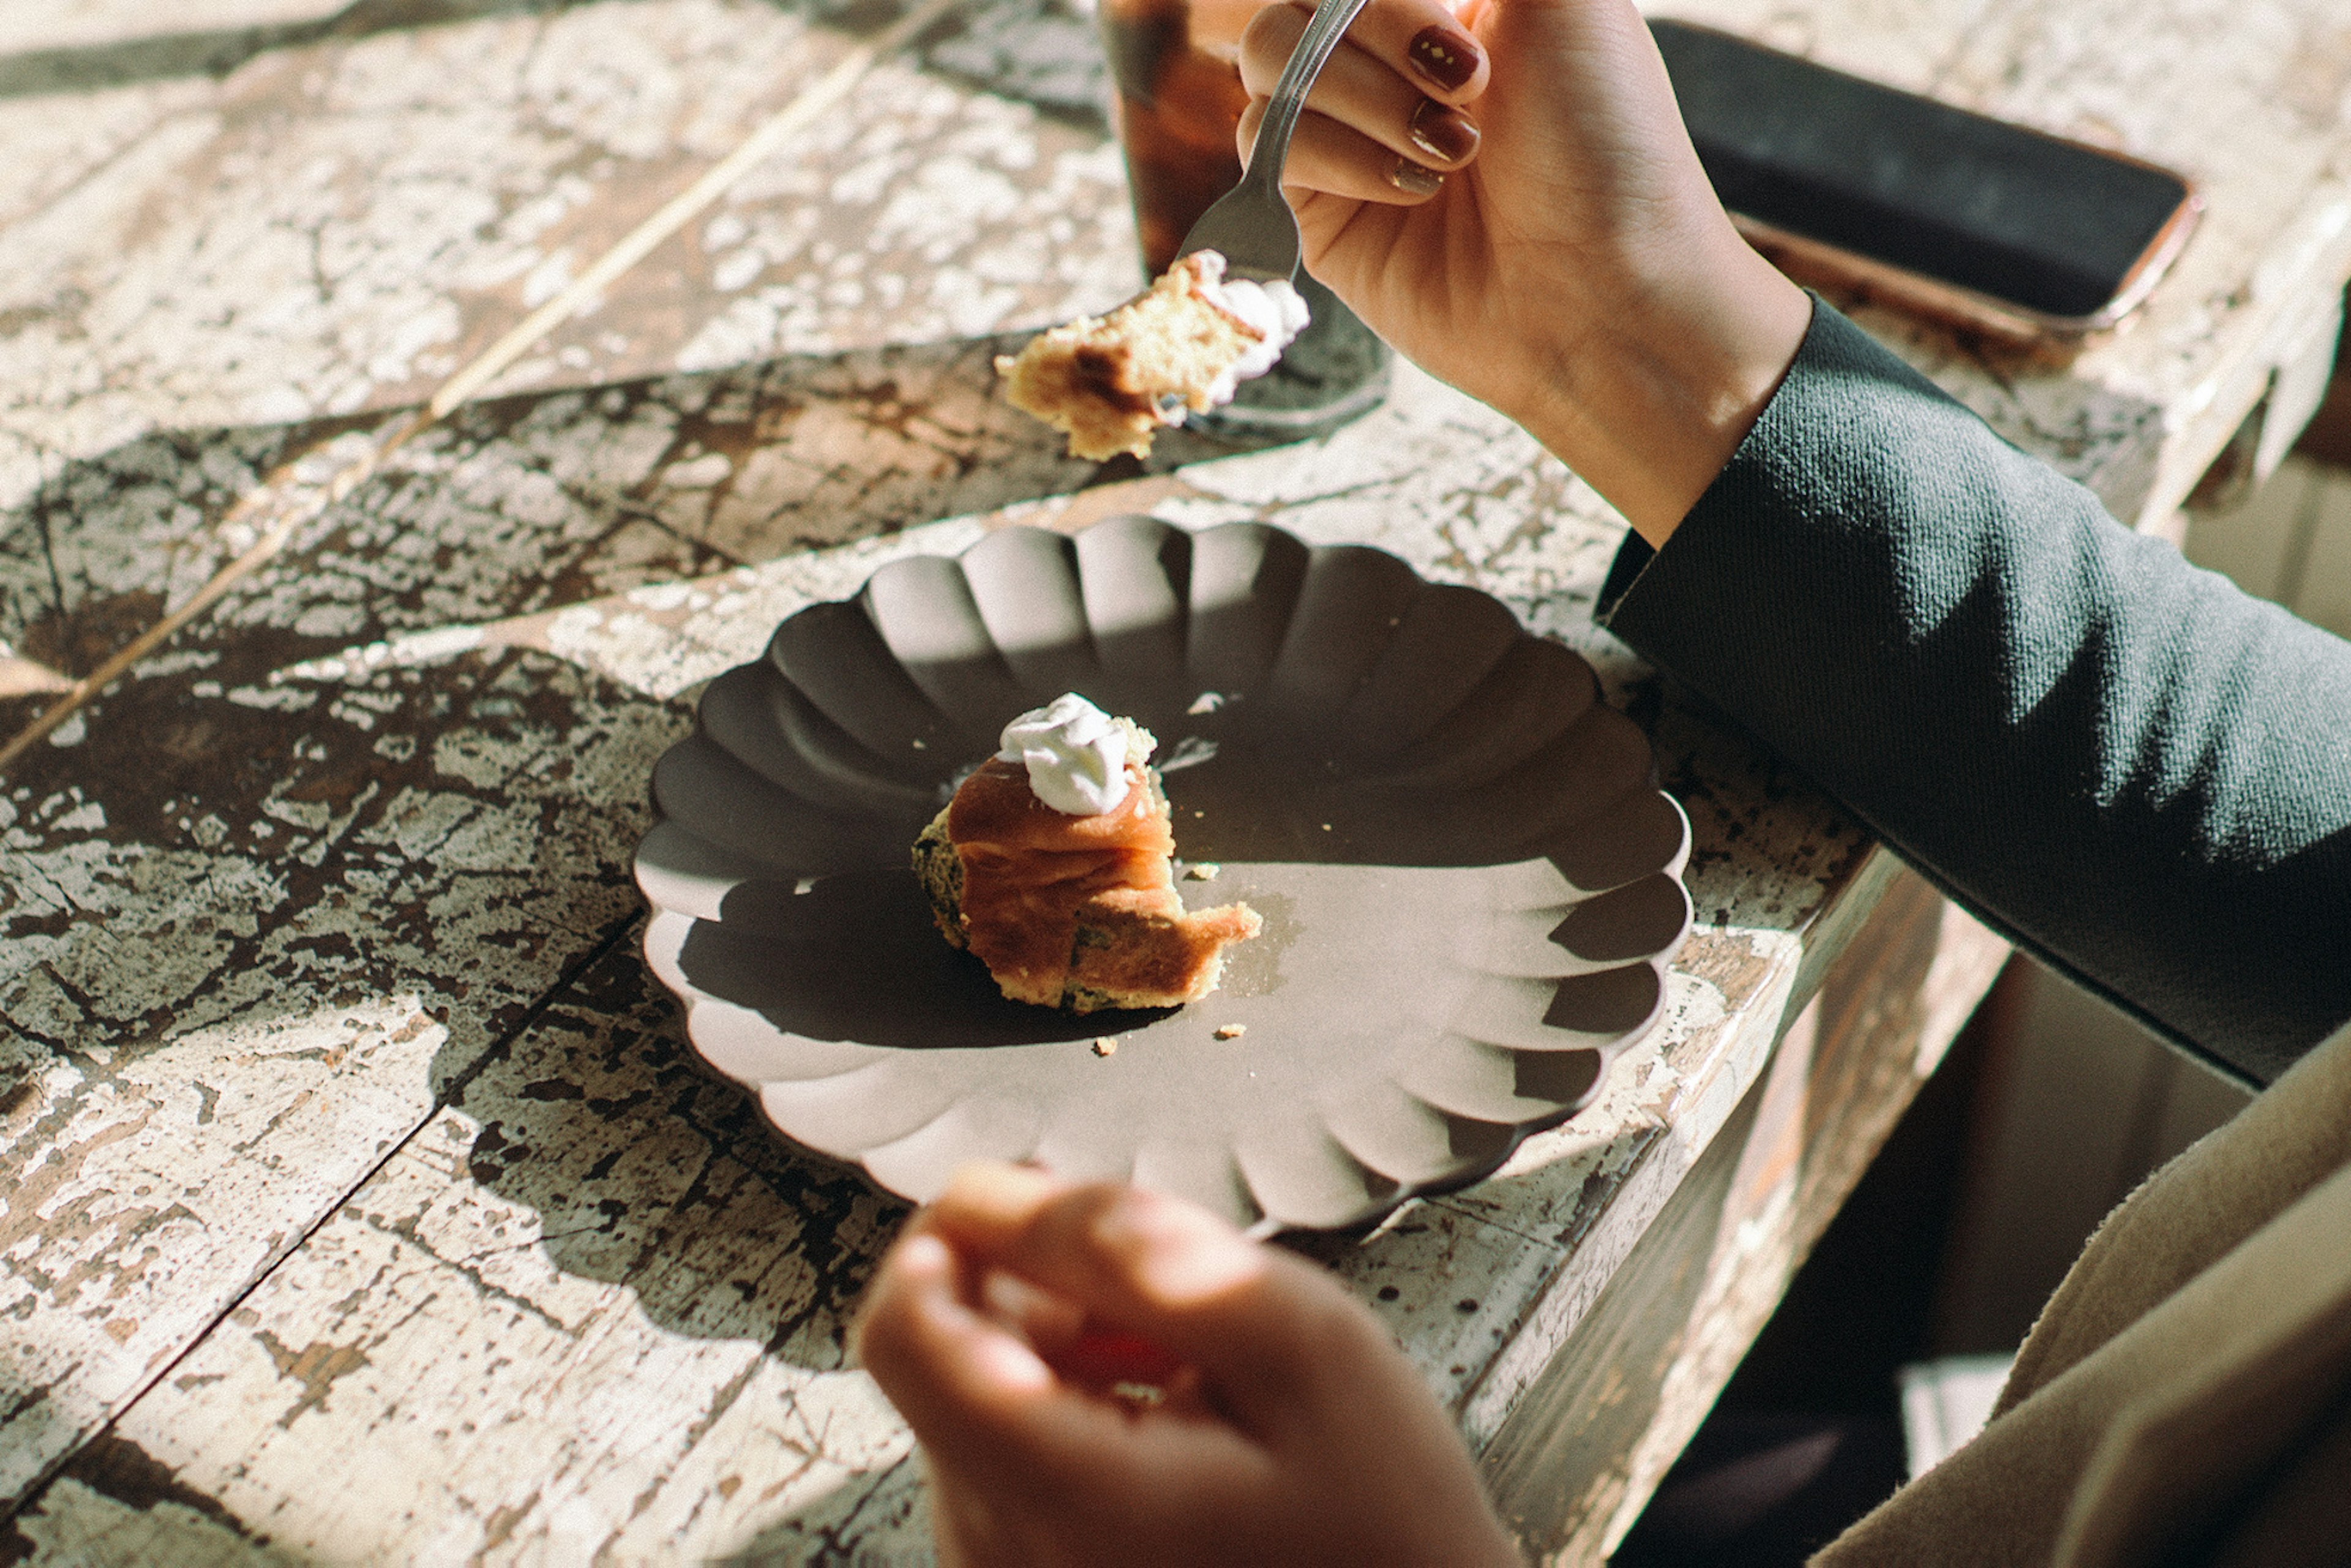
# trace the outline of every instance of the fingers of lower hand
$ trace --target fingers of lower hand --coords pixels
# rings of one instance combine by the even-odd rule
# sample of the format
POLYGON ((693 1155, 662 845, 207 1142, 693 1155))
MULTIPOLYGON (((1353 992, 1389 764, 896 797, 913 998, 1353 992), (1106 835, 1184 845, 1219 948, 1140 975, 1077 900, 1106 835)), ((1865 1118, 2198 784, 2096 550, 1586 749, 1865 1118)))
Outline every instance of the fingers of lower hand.
POLYGON ((926 1222, 945 1228, 963 1247, 987 1257, 1029 1225, 1048 1203, 1070 1190, 1069 1185, 1037 1167, 994 1161, 973 1161, 957 1167, 951 1175, 947 1186, 926 1214, 926 1222))
MULTIPOLYGON (((1282 183, 1289 187, 1360 200, 1401 205, 1416 205, 1440 192, 1447 172, 1426 162, 1424 153, 1401 154, 1390 146, 1314 111, 1301 115, 1285 162, 1282 183)), ((1252 144, 1265 103, 1259 99, 1245 112, 1239 135, 1244 149, 1252 144)))
POLYGON ((1102 1186, 1073 1189, 1046 1205, 1004 1262, 1086 1309, 1090 1322, 1134 1333, 1198 1370, 1220 1404, 1254 1427, 1251 1412, 1295 1419, 1341 1362, 1340 1382, 1358 1386, 1361 1369, 1351 1366, 1355 1349, 1386 1344, 1365 1313, 1326 1275, 1290 1256, 1249 1241, 1225 1221, 1187 1203, 1126 1187, 1102 1186))
POLYGON ((1377 1322, 1331 1278, 1293 1256, 1251 1242, 1221 1218, 1182 1201, 1117 1185, 1069 1186, 1035 1175, 991 1167, 959 1174, 884 1266, 862 1337, 867 1364, 937 1458, 999 1474, 1007 1464, 1071 1475, 1084 1470, 1127 1426, 1081 1389, 1129 1380, 1158 1385, 1171 1416, 1238 1421, 1243 1440, 1284 1449, 1343 1445, 1352 1412, 1380 1411, 1380 1421, 1448 1434, 1444 1416, 1377 1322), (1024 1339, 985 1319, 990 1270, 1003 1270, 1082 1312, 1087 1326, 1051 1387, 1038 1391, 1034 1380, 1056 1376, 1024 1339))
POLYGON ((858 1354, 894 1400, 903 1385, 914 1405, 925 1404, 937 1390, 949 1389, 960 1404, 989 1406, 1031 1395, 1050 1384, 1050 1373, 1021 1340, 987 1319, 965 1300, 960 1261, 948 1243, 931 1230, 917 1226, 889 1251, 864 1301, 857 1333, 858 1354))
POLYGON ((966 1261, 934 1230, 920 1222, 888 1253, 866 1298, 857 1332, 858 1357, 941 1467, 980 1477, 1065 1477, 1096 1465, 1105 1436, 1118 1428, 1118 1420, 1089 1397, 1066 1386, 1019 1332, 989 1319, 965 1293, 966 1261))
POLYGON ((990 1268, 982 1271, 977 1300, 985 1314, 1017 1333, 1046 1360, 1057 1365, 1060 1354, 1081 1338, 1084 1330, 1083 1312, 1076 1304, 1044 1291, 1004 1270, 990 1268))
POLYGON ((1000 1166, 970 1166, 957 1171, 925 1218, 978 1265, 1002 1268, 1089 1311, 1124 1304, 1146 1312, 1175 1304, 1187 1294, 1221 1288, 1262 1268, 1262 1254, 1229 1226, 1193 1206, 1115 1184, 1071 1186, 1032 1171, 1000 1166))

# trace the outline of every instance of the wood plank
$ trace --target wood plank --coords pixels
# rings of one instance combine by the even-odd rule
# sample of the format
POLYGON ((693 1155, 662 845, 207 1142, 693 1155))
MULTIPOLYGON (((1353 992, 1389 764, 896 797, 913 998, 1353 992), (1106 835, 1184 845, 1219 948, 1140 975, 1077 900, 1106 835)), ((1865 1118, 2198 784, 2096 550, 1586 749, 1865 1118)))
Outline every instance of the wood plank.
MULTIPOLYGON (((170 68, 171 40, 235 28, 235 0, 192 0, 133 18, 139 37, 74 37, 1 60, 0 139, 22 155, 0 173, 0 315, 11 373, 0 379, 0 507, 16 507, 63 467, 162 431, 261 425, 395 407, 418 400, 798 91, 849 44, 816 6, 706 0, 538 7, 401 0, 365 8, 367 24, 170 68)), ((560 332, 493 390, 549 390, 892 343, 940 343, 1046 323, 1074 305, 1105 308, 1134 287, 1134 234, 1119 154, 1101 128, 903 63, 874 72, 850 102, 609 292, 601 309, 560 332)), ((991 69, 969 51, 997 7, 977 4, 964 35, 935 45, 984 76, 1034 89, 1092 32, 1076 19, 1012 30, 1029 58, 991 69)))
POLYGON ((239 685, 191 716, 178 700, 141 685, 72 758, 94 768, 23 777, 6 807, 8 976, 0 991, 0 1067, 7 1113, 0 1147, 0 1495, 17 1496, 146 1384, 311 1229, 433 1108, 435 1060, 476 1054, 524 1024, 562 974, 618 941, 638 902, 621 864, 643 819, 640 790, 650 759, 682 731, 682 716, 644 700, 614 699, 576 671, 538 653, 512 653, 490 661, 383 674, 328 703, 248 706, 284 689, 239 685), (198 751, 226 759, 198 769, 198 751))
POLYGON ((2004 960, 2008 946, 1957 911, 1907 869, 1896 876, 1821 988, 1780 1039, 1768 1072, 1752 1086, 1602 1293, 1573 1341, 1551 1363, 1483 1453, 1488 1484, 1521 1545, 1540 1561, 1576 1565, 1604 1562, 1720 1392, 1792 1276, 2004 960))
POLYGON ((791 1155, 767 1134, 747 1098, 695 1070, 678 1045, 667 999, 646 981, 632 932, 511 1043, 451 1065, 441 1109, 307 1242, 18 1522, 39 1561, 153 1562, 180 1523, 123 1481, 128 1473, 168 1476, 178 1495, 211 1499, 210 1522, 236 1535, 248 1559, 411 1560, 694 1556, 746 1544, 745 1517, 815 1512, 853 1477, 877 1480, 911 1542, 924 1527, 904 1504, 907 1438, 869 1381, 844 1367, 842 1325, 876 1251, 905 1210, 840 1168, 791 1155))

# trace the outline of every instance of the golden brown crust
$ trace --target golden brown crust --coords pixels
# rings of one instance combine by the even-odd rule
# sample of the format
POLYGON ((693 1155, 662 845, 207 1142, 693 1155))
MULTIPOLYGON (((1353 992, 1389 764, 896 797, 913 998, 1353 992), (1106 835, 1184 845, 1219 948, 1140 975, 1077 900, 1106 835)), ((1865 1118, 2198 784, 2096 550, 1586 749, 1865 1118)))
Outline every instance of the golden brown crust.
POLYGON ((1018 355, 998 358, 1008 402, 1067 433, 1072 455, 1097 462, 1122 452, 1147 457, 1154 436, 1167 423, 1159 413, 1163 397, 1198 412, 1213 406, 1210 390, 1262 336, 1258 329, 1217 304, 1205 290, 1207 262, 1199 255, 1182 258, 1144 294, 1101 318, 1083 318, 1038 335, 1018 355))
POLYGON ((1066 1006, 1071 996, 1104 998, 1100 1006, 1154 1007, 1182 1005, 1210 995, 1220 980, 1223 947, 1258 936, 1262 917, 1243 903, 1196 912, 1185 911, 1171 892, 1160 896, 1156 890, 1119 889, 1094 895, 1081 912, 1064 996, 1066 1006))
POLYGON ((913 852, 914 867, 929 900, 935 924, 950 945, 959 949, 967 947, 960 914, 963 874, 960 858, 956 854, 948 834, 949 808, 943 808, 916 839, 913 852))

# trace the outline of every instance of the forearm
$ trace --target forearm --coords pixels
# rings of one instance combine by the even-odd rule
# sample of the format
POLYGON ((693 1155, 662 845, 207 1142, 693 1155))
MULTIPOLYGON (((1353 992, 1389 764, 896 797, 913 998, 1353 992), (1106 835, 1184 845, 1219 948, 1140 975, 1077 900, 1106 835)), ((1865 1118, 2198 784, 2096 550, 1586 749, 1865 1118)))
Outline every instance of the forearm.
POLYGON ((1682 225, 1687 244, 1615 301, 1612 309, 1567 323, 1559 333, 1528 334, 1529 391, 1507 411, 1617 508, 1648 544, 1661 547, 1729 460, 1770 400, 1803 338, 1810 319, 1810 298, 1747 245, 1718 208, 1682 225))
POLYGON ((1629 543, 1603 613, 1610 627, 1805 770, 1965 904, 2167 1033, 2262 1082, 2351 1015, 2351 648, 2119 527, 2088 493, 2018 452, 1824 307, 1793 370, 1729 465, 1629 587, 1646 549, 1629 543))

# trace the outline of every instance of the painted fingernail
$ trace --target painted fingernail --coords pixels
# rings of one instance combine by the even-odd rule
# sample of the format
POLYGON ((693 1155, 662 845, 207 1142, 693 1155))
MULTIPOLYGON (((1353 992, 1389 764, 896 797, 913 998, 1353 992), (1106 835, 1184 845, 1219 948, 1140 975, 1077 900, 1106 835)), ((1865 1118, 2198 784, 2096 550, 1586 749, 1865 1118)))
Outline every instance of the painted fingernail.
POLYGON ((1481 57, 1480 47, 1466 34, 1439 25, 1423 28, 1410 42, 1407 52, 1411 66, 1424 77, 1446 91, 1460 89, 1474 77, 1481 57))
POLYGON ((1433 195, 1442 188, 1445 177, 1441 172, 1425 167, 1407 159, 1402 159, 1390 175, 1391 183, 1404 193, 1416 196, 1433 195))
POLYGON ((1436 162, 1451 164, 1466 161, 1478 150, 1480 133, 1475 124, 1462 112, 1435 100, 1425 99, 1408 123, 1407 135, 1414 144, 1436 162))

